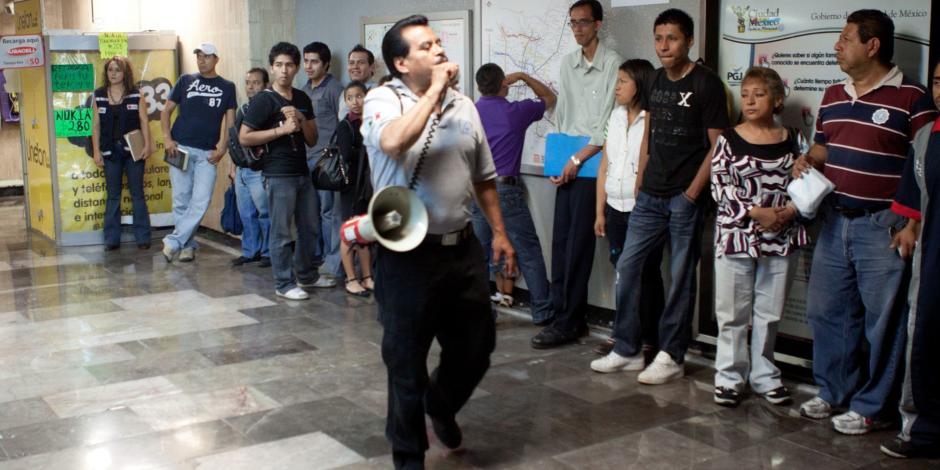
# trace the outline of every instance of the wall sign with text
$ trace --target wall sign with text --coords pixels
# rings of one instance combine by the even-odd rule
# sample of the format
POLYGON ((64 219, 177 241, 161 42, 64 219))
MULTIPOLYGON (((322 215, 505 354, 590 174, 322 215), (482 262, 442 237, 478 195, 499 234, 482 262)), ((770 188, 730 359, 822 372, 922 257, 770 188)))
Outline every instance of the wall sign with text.
POLYGON ((44 53, 42 40, 39 35, 23 35, 21 36, 7 36, 0 38, 0 69, 13 68, 17 68, 36 67, 44 65, 44 53))

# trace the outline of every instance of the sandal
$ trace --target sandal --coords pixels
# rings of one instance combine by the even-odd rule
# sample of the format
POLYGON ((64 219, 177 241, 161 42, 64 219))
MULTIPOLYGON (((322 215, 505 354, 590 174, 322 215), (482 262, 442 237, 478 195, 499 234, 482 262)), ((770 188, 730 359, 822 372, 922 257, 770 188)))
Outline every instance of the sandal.
POLYGON ((359 280, 355 278, 345 280, 345 290, 347 294, 360 297, 369 297, 371 292, 360 285, 363 289, 362 291, 355 292, 349 289, 349 284, 353 282, 358 282, 359 280))
POLYGON ((371 275, 370 276, 366 276, 359 280, 362 287, 368 291, 373 291, 374 289, 374 281, 371 275), (368 286, 362 283, 365 281, 368 280, 371 286, 368 286))

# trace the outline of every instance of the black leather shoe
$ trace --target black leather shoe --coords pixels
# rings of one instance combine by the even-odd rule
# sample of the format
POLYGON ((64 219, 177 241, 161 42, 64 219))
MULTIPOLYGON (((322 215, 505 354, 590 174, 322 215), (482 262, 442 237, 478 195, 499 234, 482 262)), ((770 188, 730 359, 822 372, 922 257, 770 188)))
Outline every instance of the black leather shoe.
POLYGON ((106 245, 105 247, 105 251, 108 252, 117 250, 121 247, 120 246, 119 244, 114 244, 112 245, 106 245))
POLYGON ((577 336, 568 334, 553 326, 548 326, 531 339, 531 346, 536 349, 548 349, 557 347, 577 341, 577 336))
POLYGON ((462 442, 462 432, 459 426, 453 417, 446 419, 442 419, 431 417, 432 426, 436 436, 443 445, 452 450, 459 448, 462 442))
POLYGON ((243 265, 255 261, 251 258, 247 258, 243 256, 239 256, 231 261, 231 265, 234 266, 241 266, 243 265))
POLYGON ((136 245, 139 250, 148 250, 151 248, 151 244, 149 243, 141 243, 136 245))
POLYGON ((264 268, 271 267, 271 262, 270 257, 261 257, 259 263, 258 262, 258 267, 264 268))

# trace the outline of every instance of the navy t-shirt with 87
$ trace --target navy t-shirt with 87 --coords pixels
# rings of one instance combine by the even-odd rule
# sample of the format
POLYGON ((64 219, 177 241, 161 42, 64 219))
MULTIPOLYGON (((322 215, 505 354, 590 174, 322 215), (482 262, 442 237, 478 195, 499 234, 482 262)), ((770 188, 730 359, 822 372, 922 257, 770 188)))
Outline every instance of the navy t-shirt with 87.
POLYGON ((221 124, 227 110, 236 109, 236 89, 234 83, 221 77, 206 78, 198 74, 181 75, 168 98, 178 104, 178 114, 171 130, 171 136, 178 144, 204 150, 214 150, 220 139, 221 124))
MULTIPOLYGON (((307 119, 314 119, 313 105, 309 97, 301 90, 293 88, 291 101, 287 99, 270 89, 263 91, 250 101, 248 108, 245 113, 243 124, 252 130, 265 130, 275 128, 285 119, 281 109, 285 106, 292 106, 307 119)), ((309 174, 306 155, 306 149, 302 131, 298 131, 289 135, 283 135, 267 143, 268 153, 264 160, 262 171, 263 176, 301 176, 309 174)))

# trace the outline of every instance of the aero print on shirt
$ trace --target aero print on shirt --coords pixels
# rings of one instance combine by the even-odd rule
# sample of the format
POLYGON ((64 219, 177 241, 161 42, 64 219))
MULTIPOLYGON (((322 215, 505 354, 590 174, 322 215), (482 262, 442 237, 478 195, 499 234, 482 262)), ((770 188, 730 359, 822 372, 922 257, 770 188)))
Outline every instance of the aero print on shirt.
POLYGON ((208 98, 207 104, 211 107, 221 107, 222 103, 223 90, 216 86, 201 84, 199 79, 197 78, 186 88, 186 98, 189 99, 195 97, 204 97, 208 98))

